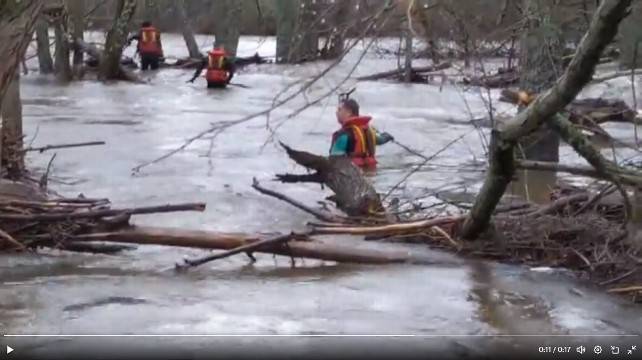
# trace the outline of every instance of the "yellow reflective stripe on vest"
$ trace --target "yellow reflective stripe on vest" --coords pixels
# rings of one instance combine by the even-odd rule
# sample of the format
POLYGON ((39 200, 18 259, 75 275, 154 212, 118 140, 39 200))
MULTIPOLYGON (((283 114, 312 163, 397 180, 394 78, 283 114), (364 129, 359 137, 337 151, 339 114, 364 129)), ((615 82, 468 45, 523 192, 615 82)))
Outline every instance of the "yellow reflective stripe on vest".
MULTIPOLYGON (((375 155, 377 136, 375 131, 372 127, 368 127, 368 133, 370 140, 369 144, 371 144, 372 148, 372 153, 369 153, 369 155, 373 156, 375 155)), ((367 146, 367 145, 368 144, 364 145, 367 146)))
POLYGON ((362 129, 357 126, 353 125, 350 127, 353 129, 353 133, 355 137, 355 152, 359 152, 363 155, 367 155, 367 149, 366 140, 363 132, 362 129), (359 149, 356 148, 359 147, 359 149))

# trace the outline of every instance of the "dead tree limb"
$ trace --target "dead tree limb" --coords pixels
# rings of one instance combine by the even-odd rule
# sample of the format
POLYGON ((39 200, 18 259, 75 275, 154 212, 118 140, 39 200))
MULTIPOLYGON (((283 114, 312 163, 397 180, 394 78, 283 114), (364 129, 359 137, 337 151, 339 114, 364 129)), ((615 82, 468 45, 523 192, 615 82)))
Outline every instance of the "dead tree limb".
POLYGON ((376 226, 341 226, 315 227, 311 234, 316 235, 327 235, 334 234, 357 235, 367 235, 380 236, 410 232, 421 232, 437 226, 455 223, 463 219, 460 217, 446 217, 405 223, 376 226))
POLYGON ((139 214, 147 214, 186 211, 205 211, 205 203, 189 203, 187 204, 169 205, 119 209, 110 209, 89 211, 75 212, 71 213, 67 212, 53 212, 41 214, 7 214, 0 213, 0 220, 11 221, 40 221, 44 222, 68 220, 73 219, 79 219, 98 218, 128 214, 132 215, 139 214))
POLYGON ((77 147, 96 146, 103 145, 107 144, 103 141, 93 141, 95 142, 90 142, 74 143, 68 144, 48 145, 40 147, 28 147, 21 150, 24 152, 37 151, 41 153, 50 150, 57 149, 72 148, 77 147))
POLYGON ((350 216, 373 216, 381 213, 384 209, 379 196, 373 187, 364 176, 361 170, 355 166, 348 157, 324 157, 305 152, 292 149, 285 144, 281 143, 290 158, 300 165, 315 171, 313 175, 277 175, 277 179, 285 182, 310 181, 321 182, 329 187, 336 195, 334 200, 339 208, 350 216))
MULTIPOLYGON (((368 81, 379 80, 387 78, 401 78, 407 70, 402 68, 374 74, 358 77, 357 80, 362 81, 368 81)), ((411 70, 411 74, 419 74, 442 70, 446 69, 452 66, 452 64, 448 62, 444 62, 433 66, 417 67, 413 67, 411 70)))
POLYGON ((342 222, 342 220, 331 214, 315 210, 305 205, 298 201, 287 196, 272 190, 262 187, 258 181, 254 177, 252 187, 259 192, 265 195, 273 197, 286 202, 305 212, 309 213, 317 218, 322 221, 329 222, 342 222))
POLYGON ((486 229, 495 207, 504 193, 509 182, 507 174, 511 173, 513 148, 519 139, 534 132, 540 128, 546 120, 551 118, 566 107, 592 78, 596 66, 604 49, 613 39, 618 29, 619 23, 627 14, 632 0, 604 0, 600 5, 594 15, 589 29, 577 48, 574 56, 564 73, 557 81, 555 85, 529 105, 526 109, 518 114, 510 121, 500 127, 497 136, 496 148, 490 159, 490 168, 481 191, 476 200, 464 224, 461 235, 466 239, 475 239, 486 229), (511 160, 509 165, 500 162, 511 160))
POLYGON ((307 240, 307 235, 291 233, 286 235, 280 235, 276 237, 259 241, 252 243, 243 245, 227 251, 197 259, 189 260, 191 259, 184 259, 184 264, 176 264, 176 269, 184 269, 190 267, 195 267, 216 260, 225 258, 242 253, 251 253, 263 247, 281 245, 286 242, 297 239, 300 240, 307 240))

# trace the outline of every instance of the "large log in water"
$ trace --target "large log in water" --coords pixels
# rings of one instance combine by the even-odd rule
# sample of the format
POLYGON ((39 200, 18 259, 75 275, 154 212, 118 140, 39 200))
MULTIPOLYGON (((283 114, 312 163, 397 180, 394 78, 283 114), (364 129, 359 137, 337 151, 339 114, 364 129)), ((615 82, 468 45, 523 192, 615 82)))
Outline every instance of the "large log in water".
MULTIPOLYGON (((637 113, 622 100, 616 100, 597 98, 588 98, 572 101, 567 108, 571 114, 570 119, 573 123, 582 124, 588 122, 592 122, 599 124, 606 122, 633 122, 637 113)), ((527 105, 534 100, 535 96, 526 94, 514 89, 504 89, 501 93, 501 101, 517 104, 521 101, 527 105)))
POLYGON ((277 179, 285 183, 306 182, 315 182, 327 185, 335 194, 333 198, 339 208, 350 216, 372 216, 383 211, 383 207, 379 196, 373 187, 364 176, 361 170, 355 166, 348 157, 324 157, 301 151, 294 150, 282 144, 291 159, 308 169, 315 170, 314 174, 301 175, 285 174, 277 175, 277 179))
MULTIPOLYGON (((274 235, 253 235, 234 233, 224 233, 207 231, 185 230, 167 228, 145 227, 133 227, 121 231, 73 236, 70 240, 75 242, 82 241, 95 241, 185 247, 211 249, 229 250, 263 240, 274 235)), ((322 242, 317 240, 311 241, 291 241, 286 244, 277 244, 271 247, 263 247, 256 250, 258 252, 288 256, 310 258, 329 261, 370 264, 378 264, 412 262, 419 262, 420 260, 412 257, 408 252, 390 251, 382 251, 322 242)))

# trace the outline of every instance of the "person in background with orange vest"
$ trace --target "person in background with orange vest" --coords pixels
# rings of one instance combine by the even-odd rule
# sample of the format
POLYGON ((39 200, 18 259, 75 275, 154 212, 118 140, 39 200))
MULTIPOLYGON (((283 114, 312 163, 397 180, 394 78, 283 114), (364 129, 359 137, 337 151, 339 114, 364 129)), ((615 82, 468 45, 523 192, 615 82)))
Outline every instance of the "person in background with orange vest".
POLYGON ((137 35, 132 36, 128 41, 128 46, 134 40, 138 41, 137 48, 137 53, 139 53, 141 58, 141 66, 142 70, 146 70, 150 69, 155 70, 159 68, 160 61, 163 57, 163 52, 160 34, 160 31, 155 28, 150 21, 144 21, 137 35))
POLYGON ((330 152, 330 156, 347 156, 351 158, 354 164, 363 169, 368 170, 375 170, 377 162, 375 155, 377 145, 382 145, 394 140, 390 134, 386 133, 378 134, 376 130, 370 125, 371 116, 359 116, 359 104, 354 100, 349 98, 341 100, 336 112, 337 119, 342 128, 333 134, 330 152))
POLYGON ((187 81, 193 83, 200 75, 205 68, 207 69, 205 77, 209 88, 224 88, 229 84, 233 77, 235 72, 235 66, 233 61, 227 54, 222 46, 220 47, 214 47, 213 50, 208 52, 208 56, 204 59, 195 72, 193 78, 187 81))

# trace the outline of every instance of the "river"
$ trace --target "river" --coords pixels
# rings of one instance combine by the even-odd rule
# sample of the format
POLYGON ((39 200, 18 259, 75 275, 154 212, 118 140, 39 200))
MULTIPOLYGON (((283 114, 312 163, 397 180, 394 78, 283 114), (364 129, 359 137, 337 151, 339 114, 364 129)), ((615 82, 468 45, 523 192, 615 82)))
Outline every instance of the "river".
MULTIPOLYGON (((258 254, 258 262, 250 265, 244 256, 231 257, 179 275, 167 269, 183 258, 203 255, 205 251, 149 246, 115 256, 46 251, 40 254, 0 255, 0 330, 10 334, 157 334, 248 335, 240 338, 168 338, 128 341, 61 338, 2 338, 17 351, 45 357, 64 349, 71 351, 90 345, 115 351, 137 346, 153 349, 177 347, 184 354, 208 348, 244 349, 274 353, 287 350, 296 353, 315 348, 319 355, 341 348, 346 354, 359 353, 361 345, 371 349, 373 356, 399 350, 443 350, 452 355, 488 353, 491 349, 519 347, 536 354, 540 345, 552 343, 608 347, 613 341, 640 345, 640 338, 585 337, 589 335, 639 335, 642 331, 642 309, 611 296, 561 270, 549 271, 467 260, 419 245, 363 244, 359 238, 337 237, 325 240, 410 250, 435 261, 430 265, 357 266, 298 259, 296 268, 290 268, 290 259, 258 254), (295 338, 288 342, 249 335, 417 335, 424 338, 343 339, 295 338), (496 337, 490 341, 482 335, 540 335, 534 338, 496 337), (555 338, 550 335, 575 335, 571 338, 555 338)), ((207 211, 135 217, 135 224, 227 231, 258 232, 300 230, 311 217, 284 203, 257 193, 251 187, 253 178, 312 206, 330 193, 316 185, 271 183, 274 173, 303 171, 291 162, 275 140, 315 153, 327 153, 330 135, 337 125, 334 116, 337 96, 332 96, 283 123, 272 140, 264 116, 227 129, 212 142, 202 139, 175 156, 132 175, 132 168, 172 149, 213 122, 235 120, 270 107, 275 95, 287 85, 323 70, 327 62, 293 66, 249 66, 233 80, 250 88, 232 87, 225 91, 207 90, 203 79, 188 85, 191 71, 170 69, 142 75, 149 84, 74 82, 65 86, 34 72, 22 78, 21 84, 27 142, 36 134, 34 145, 99 140, 107 141, 107 146, 58 151, 53 167, 51 187, 68 196, 108 197, 117 206, 194 202, 207 202, 207 211)), ((471 125, 469 119, 483 117, 486 111, 479 89, 370 82, 361 82, 353 96, 361 102, 363 112, 373 116, 378 129, 392 133, 400 142, 430 155, 461 134, 468 134, 434 160, 435 166, 422 170, 409 179, 397 194, 410 197, 434 189, 476 192, 483 175, 478 164, 484 159, 481 135, 471 125)), ((391 143, 379 149, 380 168, 373 181, 379 191, 386 192, 420 159, 391 143)), ((306 95, 310 101, 334 86, 350 69, 359 55, 357 50, 325 78, 313 85, 306 95)), ((241 55, 273 54, 274 39, 242 38, 241 55)), ((367 54, 356 73, 361 75, 393 68, 397 60, 367 54)), ((167 58, 183 56, 182 38, 167 34, 164 45, 167 58)), ((305 103, 301 96, 271 113, 272 125, 305 103)), ((42 169, 48 164, 50 153, 30 155, 30 164, 42 169)), ((569 148, 562 147, 562 161, 580 162, 569 148)), ((619 124, 615 128, 626 139, 631 129, 619 124)), ((211 39, 201 35, 199 42, 206 48, 211 39)), ((496 104, 501 111, 511 111, 508 105, 496 104)), ((356 83, 351 79, 344 89, 356 83)))

